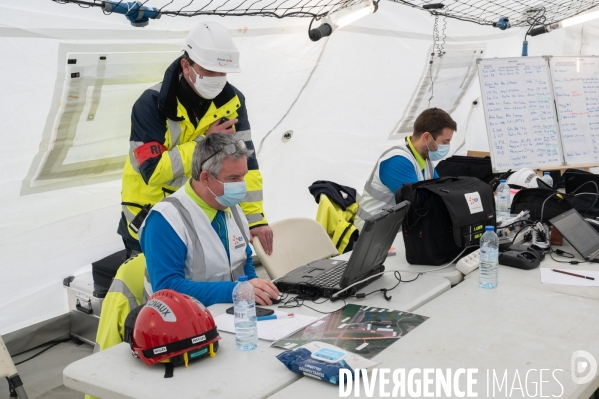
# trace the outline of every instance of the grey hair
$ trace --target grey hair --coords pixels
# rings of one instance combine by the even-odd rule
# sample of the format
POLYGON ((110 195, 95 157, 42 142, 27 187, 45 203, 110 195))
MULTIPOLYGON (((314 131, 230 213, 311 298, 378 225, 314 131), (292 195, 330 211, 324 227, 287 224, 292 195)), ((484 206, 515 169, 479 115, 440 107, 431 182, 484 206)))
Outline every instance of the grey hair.
POLYGON ((253 150, 239 147, 237 143, 240 139, 231 134, 213 133, 208 136, 196 145, 192 158, 192 173, 191 175, 194 180, 199 180, 201 171, 206 170, 215 177, 220 173, 223 167, 225 158, 230 157, 234 160, 244 157, 248 158, 253 154, 253 150), (235 144, 235 151, 231 153, 225 150, 219 151, 228 144, 235 144), (201 164, 208 159, 204 165, 201 164))

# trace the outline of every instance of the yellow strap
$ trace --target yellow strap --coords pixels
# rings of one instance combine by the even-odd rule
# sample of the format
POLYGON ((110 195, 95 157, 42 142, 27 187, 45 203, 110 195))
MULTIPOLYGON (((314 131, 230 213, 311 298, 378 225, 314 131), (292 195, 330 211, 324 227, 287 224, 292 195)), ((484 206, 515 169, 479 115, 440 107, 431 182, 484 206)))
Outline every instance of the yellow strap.
POLYGON ((184 363, 185 367, 188 367, 188 354, 186 351, 183 355, 184 359, 184 363))
POLYGON ((212 358, 216 356, 216 353, 214 351, 213 343, 210 343, 209 346, 209 354, 211 358, 212 356, 212 358))

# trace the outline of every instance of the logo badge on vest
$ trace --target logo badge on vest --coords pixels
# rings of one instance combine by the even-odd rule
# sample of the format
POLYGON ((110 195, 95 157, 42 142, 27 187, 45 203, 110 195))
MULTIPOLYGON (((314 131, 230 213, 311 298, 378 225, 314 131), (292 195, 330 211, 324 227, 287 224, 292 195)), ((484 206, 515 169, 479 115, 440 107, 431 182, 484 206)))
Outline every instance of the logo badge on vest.
POLYGON ((246 245, 242 236, 236 236, 234 234, 232 237, 235 250, 236 249, 243 247, 246 245))

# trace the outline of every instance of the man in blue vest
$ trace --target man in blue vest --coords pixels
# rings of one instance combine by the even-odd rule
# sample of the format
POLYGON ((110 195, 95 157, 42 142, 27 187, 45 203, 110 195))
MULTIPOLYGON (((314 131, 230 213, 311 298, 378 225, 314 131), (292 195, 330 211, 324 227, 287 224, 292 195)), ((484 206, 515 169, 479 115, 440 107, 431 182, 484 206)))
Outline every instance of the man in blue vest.
POLYGON ((246 147, 244 140, 229 134, 213 133, 195 146, 191 163, 191 178, 181 188, 152 207, 140 230, 140 243, 146 258, 146 280, 144 284, 144 298, 161 289, 171 289, 196 298, 206 306, 216 303, 232 302, 232 293, 239 275, 247 275, 254 289, 256 302, 263 305, 272 305, 271 298, 278 298, 279 290, 268 280, 257 278, 252 261, 249 243, 250 235, 248 223, 239 204, 246 196, 245 176, 248 172, 247 160, 253 152, 246 147))

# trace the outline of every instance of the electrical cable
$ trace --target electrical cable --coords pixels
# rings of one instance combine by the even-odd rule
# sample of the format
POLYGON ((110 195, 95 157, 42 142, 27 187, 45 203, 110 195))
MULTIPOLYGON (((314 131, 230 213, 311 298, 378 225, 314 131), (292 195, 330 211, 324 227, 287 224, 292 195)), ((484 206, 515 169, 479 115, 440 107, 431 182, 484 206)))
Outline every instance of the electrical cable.
POLYGON ((428 100, 428 104, 427 108, 430 108, 431 101, 434 97, 434 88, 433 69, 433 65, 435 53, 435 49, 438 35, 438 15, 434 15, 435 19, 434 18, 433 33, 433 45, 432 47, 431 58, 429 62, 429 74, 431 90, 431 95, 428 100))
POLYGON ((591 184, 595 186, 596 192, 599 192, 599 188, 596 182, 592 181, 587 181, 582 184, 571 193, 573 195, 577 193, 581 188, 588 184, 591 184))
MULTIPOLYGON (((554 192, 546 198, 542 204, 541 211, 540 219, 540 223, 543 223, 543 219, 544 209, 545 204, 552 196, 557 195, 562 196, 562 193, 556 192, 554 192)), ((563 200, 563 197, 562 198, 563 200)))
MULTIPOLYGON (((596 204, 599 197, 599 188, 595 182, 585 182, 580 186, 573 192, 574 196, 585 195, 595 195, 595 200, 589 208, 587 208, 583 214, 583 216, 596 204), (584 193, 575 194, 580 188, 586 184, 590 183, 594 184, 597 189, 597 193, 584 193)), ((543 223, 544 208, 545 204, 552 196, 557 195, 561 197, 563 193, 555 192, 550 195, 543 201, 541 209, 540 222, 543 223)))
POLYGON ((71 340, 71 338, 61 340, 57 341, 51 341, 43 344, 29 350, 32 350, 44 345, 51 344, 51 345, 32 356, 19 362, 15 363, 15 367, 26 362, 38 356, 57 345, 61 343, 67 342, 71 340))
POLYGON ((408 283, 417 280, 421 273, 418 273, 416 277, 411 280, 406 281, 402 280, 401 273, 398 271, 394 271, 394 276, 398 281, 393 287, 389 288, 383 288, 372 291, 368 293, 358 293, 352 296, 358 299, 362 299, 372 294, 379 292, 383 292, 385 299, 389 300, 392 298, 386 294, 396 288, 401 282, 408 283))
POLYGON ((558 263, 565 263, 575 265, 583 263, 586 263, 586 261, 580 261, 576 260, 572 261, 565 261, 556 259, 553 257, 553 253, 555 253, 559 256, 566 257, 564 258, 572 259, 576 257, 572 254, 568 252, 559 249, 555 250, 554 251, 552 247, 550 247, 550 252, 549 252, 551 259, 558 263), (570 256, 565 256, 568 255, 570 256))
POLYGON ((407 270, 398 270, 386 271, 375 274, 368 277, 364 279, 358 281, 344 288, 333 295, 332 298, 335 298, 342 293, 356 285, 387 273, 402 272, 416 274, 423 274, 441 270, 450 266, 456 261, 460 258, 465 251, 470 248, 478 247, 478 245, 470 245, 472 246, 465 247, 452 261, 445 265, 432 269, 424 271, 417 272, 412 270, 413 271, 407 270))
POLYGON ((586 209, 582 215, 584 217, 588 211, 594 207, 597 202, 599 198, 599 188, 596 182, 592 181, 587 181, 579 186, 579 187, 571 193, 576 197, 576 196, 583 195, 595 195, 595 201, 586 209), (595 186, 596 192, 597 193, 580 193, 576 194, 578 190, 579 190, 584 186, 588 184, 591 184, 595 186))
POLYGON ((535 14, 527 18, 527 22, 530 26, 525 35, 524 41, 526 41, 527 37, 530 33, 533 28, 538 25, 544 25, 546 21, 545 13, 546 11, 545 7, 541 7, 541 8, 537 10, 535 14))
MULTIPOLYGON (((278 306, 278 308, 290 309, 304 306, 316 312, 323 314, 328 314, 333 313, 338 310, 338 308, 329 312, 323 312, 305 304, 305 301, 308 300, 312 302, 317 305, 323 304, 332 299, 328 298, 320 302, 315 301, 320 297, 311 297, 301 293, 299 290, 291 289, 285 293, 284 292, 285 297, 281 299, 283 304, 278 306), (297 291, 298 295, 294 297, 288 298, 290 294, 295 293, 292 291, 297 291), (292 304, 289 303, 296 303, 292 304)), ((340 298, 344 301, 344 306, 347 304, 344 298, 340 298)))
POLYGON ((529 224, 520 229, 516 234, 512 240, 510 246, 514 245, 515 242, 518 235, 524 231, 527 231, 531 229, 532 227, 536 222, 535 222, 527 220, 522 222, 530 223, 529 224))
POLYGON ((446 42, 447 35, 445 33, 446 28, 447 24, 447 14, 442 14, 435 12, 433 12, 430 14, 434 16, 433 33, 433 44, 432 49, 431 58, 429 62, 429 72, 431 91, 431 95, 428 101, 428 108, 430 108, 431 101, 434 97, 434 90, 433 67, 435 52, 438 58, 443 57, 445 53, 444 49, 446 42), (443 18, 443 25, 439 33, 439 18, 440 14, 443 18))

